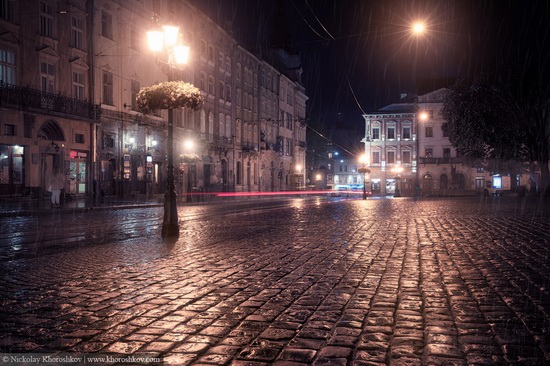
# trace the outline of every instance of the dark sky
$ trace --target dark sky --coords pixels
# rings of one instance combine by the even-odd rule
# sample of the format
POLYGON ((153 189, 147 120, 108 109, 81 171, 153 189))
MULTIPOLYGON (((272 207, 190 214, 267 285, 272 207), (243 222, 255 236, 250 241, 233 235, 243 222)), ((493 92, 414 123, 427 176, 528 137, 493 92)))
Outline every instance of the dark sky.
POLYGON ((550 1, 542 0, 486 0, 238 0, 195 0, 196 5, 222 26, 233 28, 235 37, 252 52, 257 53, 274 42, 279 43, 286 39, 301 55, 303 66, 303 80, 309 100, 308 115, 313 122, 329 125, 338 122, 353 124, 362 122, 362 112, 371 112, 398 100, 401 93, 414 91, 417 86, 440 87, 439 81, 475 73, 482 69, 492 70, 500 63, 516 63, 524 67, 547 67, 550 50, 550 1), (425 21, 428 30, 420 37, 413 36, 410 30, 411 24, 420 19, 425 21), (277 36, 273 37, 273 29, 278 29, 277 36), (282 7, 285 15, 280 17, 282 7))

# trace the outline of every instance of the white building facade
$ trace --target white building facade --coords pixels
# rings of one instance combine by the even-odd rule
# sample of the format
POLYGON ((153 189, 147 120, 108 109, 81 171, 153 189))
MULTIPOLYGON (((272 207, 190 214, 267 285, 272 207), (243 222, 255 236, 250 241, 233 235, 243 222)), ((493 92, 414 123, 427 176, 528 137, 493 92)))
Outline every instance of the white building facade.
MULTIPOLYGON (((418 96, 414 102, 407 102, 388 105, 377 112, 364 115, 365 129, 364 145, 367 158, 369 189, 373 194, 386 195, 395 195, 397 190, 404 196, 423 195, 427 196, 470 195, 484 193, 486 189, 493 192, 504 188, 494 187, 495 177, 482 169, 474 168, 464 165, 445 133, 443 126, 444 120, 442 116, 443 100, 446 89, 443 88, 424 95, 418 96)), ((518 180, 517 185, 527 185, 527 176, 519 176, 512 178, 518 180)))

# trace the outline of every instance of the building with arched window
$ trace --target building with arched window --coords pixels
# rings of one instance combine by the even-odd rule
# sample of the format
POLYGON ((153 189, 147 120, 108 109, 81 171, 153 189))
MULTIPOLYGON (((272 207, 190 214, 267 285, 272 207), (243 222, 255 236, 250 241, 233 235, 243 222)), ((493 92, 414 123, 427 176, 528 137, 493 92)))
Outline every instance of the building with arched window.
MULTIPOLYGON (((492 175, 484 170, 464 165, 443 129, 444 120, 441 114, 443 99, 446 89, 442 88, 426 94, 417 96, 412 99, 405 97, 400 102, 389 105, 374 113, 365 114, 365 135, 363 141, 368 159, 367 164, 370 170, 371 188, 373 194, 394 195, 398 189, 402 195, 464 195, 479 193, 492 187, 492 175)), ((526 184, 521 180, 527 178, 518 176, 518 184, 526 184)))
POLYGON ((286 60, 275 66, 241 46, 233 36, 185 0, 120 0, 72 1, 35 0, 26 2, 10 1, 0 19, 0 195, 16 195, 31 194, 39 198, 45 195, 47 177, 55 167, 63 168, 66 178, 66 190, 76 196, 111 195, 126 197, 165 192, 167 176, 167 110, 145 115, 138 110, 136 98, 141 88, 167 80, 165 66, 146 48, 146 31, 157 26, 152 19, 158 17, 160 24, 173 23, 179 25, 181 38, 190 48, 190 61, 183 67, 171 70, 175 79, 191 83, 200 89, 205 101, 200 111, 178 109, 173 111, 175 176, 177 193, 184 195, 189 189, 209 191, 243 191, 284 190, 304 184, 295 171, 297 166, 305 167, 305 104, 307 100, 296 61, 297 55, 280 54, 286 60), (188 141, 194 142, 192 151, 187 151, 184 145, 188 141), (282 79, 286 85, 284 96, 279 93, 282 79), (286 125, 278 125, 283 118, 286 125))

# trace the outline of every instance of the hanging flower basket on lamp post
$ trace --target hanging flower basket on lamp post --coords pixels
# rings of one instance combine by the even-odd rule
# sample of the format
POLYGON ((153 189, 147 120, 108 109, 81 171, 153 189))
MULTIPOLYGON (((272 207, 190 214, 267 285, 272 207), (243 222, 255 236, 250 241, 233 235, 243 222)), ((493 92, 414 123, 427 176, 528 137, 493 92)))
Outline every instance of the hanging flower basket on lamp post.
POLYGON ((137 104, 139 111, 145 114, 149 114, 157 110, 164 109, 173 109, 186 107, 195 110, 201 109, 204 99, 199 89, 190 83, 179 81, 168 81, 159 83, 149 87, 145 87, 140 90, 137 96, 137 104))
POLYGON ((191 84, 183 81, 171 81, 171 72, 169 68, 168 76, 169 81, 159 83, 152 86, 142 88, 137 95, 137 103, 139 111, 145 114, 149 114, 157 110, 164 109, 168 109, 168 138, 167 184, 165 196, 163 227, 162 235, 166 237, 178 236, 179 232, 179 225, 177 216, 176 197, 173 158, 173 110, 179 108, 189 108, 195 110, 201 109, 204 99, 199 89, 191 84))

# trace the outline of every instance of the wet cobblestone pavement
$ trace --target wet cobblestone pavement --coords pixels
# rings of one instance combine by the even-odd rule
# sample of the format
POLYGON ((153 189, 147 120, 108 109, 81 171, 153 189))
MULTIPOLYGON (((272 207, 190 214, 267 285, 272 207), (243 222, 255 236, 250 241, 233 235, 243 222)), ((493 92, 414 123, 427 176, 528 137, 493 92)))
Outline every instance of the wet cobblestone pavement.
MULTIPOLYGON (((182 231, 177 242, 163 242, 157 232, 162 208, 139 209, 155 225, 142 229, 122 225, 112 243, 81 245, 76 239, 70 249, 16 256, 9 243, 3 244, 0 285, 0 353, 136 355, 159 357, 164 364, 185 365, 494 365, 550 365, 550 208, 548 200, 511 198, 338 200, 296 199, 283 206, 228 210, 222 206, 181 208, 182 231)), ((107 237, 116 232, 117 212, 83 213, 82 242, 93 240, 87 229, 98 235, 94 222, 103 223, 107 237)), ((82 217, 58 217, 59 222, 82 222, 82 217)), ((40 241, 17 245, 40 247, 40 241)), ((7 235, 8 221, 3 221, 2 232, 7 235)))

